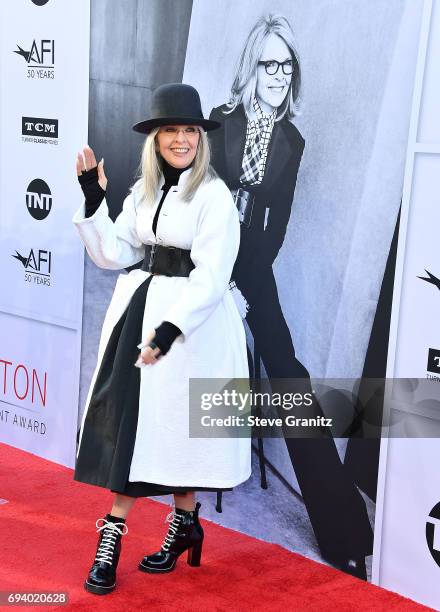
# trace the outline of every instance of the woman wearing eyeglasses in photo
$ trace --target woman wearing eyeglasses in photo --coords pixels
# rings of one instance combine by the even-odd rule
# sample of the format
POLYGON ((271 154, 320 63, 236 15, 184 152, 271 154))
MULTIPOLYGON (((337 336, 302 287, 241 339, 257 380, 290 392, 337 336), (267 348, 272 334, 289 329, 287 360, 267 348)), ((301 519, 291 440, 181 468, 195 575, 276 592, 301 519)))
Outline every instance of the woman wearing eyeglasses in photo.
MULTIPOLYGON (((305 143, 293 120, 298 110, 301 82, 301 66, 291 27, 286 17, 270 15, 259 19, 249 34, 241 54, 233 83, 229 102, 211 110, 210 119, 221 123, 224 127, 210 134, 214 168, 229 187, 238 207, 241 225, 240 247, 232 277, 247 303, 246 321, 253 336, 254 343, 270 379, 300 379, 310 388, 309 373, 296 357, 291 334, 280 305, 276 281, 272 267, 284 240, 290 216, 297 178, 305 143)), ((372 533, 364 502, 340 461, 333 439, 329 436, 325 439, 286 438, 287 448, 322 555, 333 564, 361 578, 366 578, 365 556, 372 554, 372 533)), ((307 416, 323 416, 319 405, 316 401, 307 416)))

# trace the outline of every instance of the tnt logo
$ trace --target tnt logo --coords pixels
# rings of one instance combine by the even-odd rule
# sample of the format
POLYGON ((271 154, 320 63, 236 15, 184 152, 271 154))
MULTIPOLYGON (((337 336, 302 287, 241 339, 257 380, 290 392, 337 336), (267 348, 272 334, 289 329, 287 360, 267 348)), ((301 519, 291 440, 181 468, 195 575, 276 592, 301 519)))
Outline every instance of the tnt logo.
POLYGON ((429 550, 436 564, 440 567, 440 502, 434 506, 429 515, 429 518, 426 524, 426 538, 429 550))
POLYGON ((440 350, 431 348, 429 348, 427 367, 427 371, 438 374, 440 374, 440 350))
POLYGON ((26 192, 26 206, 29 213, 35 220, 44 220, 49 214, 52 207, 52 196, 51 191, 46 182, 41 179, 34 179, 29 185, 26 192))

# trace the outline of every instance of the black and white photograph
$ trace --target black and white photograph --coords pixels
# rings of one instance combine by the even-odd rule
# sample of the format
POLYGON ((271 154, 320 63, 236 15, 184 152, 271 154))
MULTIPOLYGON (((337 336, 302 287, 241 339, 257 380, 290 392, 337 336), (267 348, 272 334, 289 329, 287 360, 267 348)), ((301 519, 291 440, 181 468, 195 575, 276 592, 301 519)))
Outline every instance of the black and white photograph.
MULTIPOLYGON (((142 22, 148 29, 156 17, 159 38, 173 18, 187 24, 187 37, 182 34, 162 49, 136 46, 127 84, 127 66, 121 53, 110 66, 106 57, 112 43, 101 31, 92 60, 90 141, 106 154, 106 166, 113 175, 108 188, 110 213, 116 216, 120 200, 128 188, 127 173, 136 174, 136 138, 122 131, 120 120, 109 135, 105 118, 119 108, 127 123, 135 122, 146 92, 162 81, 192 83, 199 91, 205 117, 220 122, 223 128, 209 132, 213 167, 231 191, 240 216, 240 247, 232 275, 232 293, 245 323, 250 374, 258 378, 361 378, 369 348, 385 358, 382 338, 370 338, 401 204, 405 153, 422 2, 309 2, 233 2, 218 1, 149 5, 149 14, 143 2, 128 15, 127 30, 142 22), (144 60, 151 68, 148 85, 138 68, 144 60), (120 146, 127 150, 120 167, 120 146)), ((364 578, 370 576, 379 445, 357 440, 284 440, 268 438, 257 453, 258 440, 253 440, 253 478, 230 494, 222 494, 222 514, 216 512, 212 493, 204 511, 214 520, 260 536, 364 578), (240 516, 243 502, 255 518, 240 516), (261 511, 268 519, 263 528, 260 521, 261 511), (261 469, 266 483, 267 489, 261 488, 261 469)), ((115 278, 86 264, 86 277, 102 298, 104 285, 110 297, 115 278)), ((105 2, 98 2, 92 13, 92 24, 122 16, 122 6, 109 12, 105 2)), ((121 42, 127 54, 134 43, 128 38, 121 42)), ((325 414, 325 407, 315 403, 316 414, 325 414)))
POLYGON ((0 5, 0 253, 3 275, 0 310, 0 516, 7 532, 0 556, 0 605, 62 605, 88 609, 95 601, 108 610, 153 607, 163 610, 419 609, 420 605, 438 606, 439 529, 438 410, 421 393, 440 379, 436 288, 437 208, 439 141, 440 0, 75 0, 17 0, 0 5))

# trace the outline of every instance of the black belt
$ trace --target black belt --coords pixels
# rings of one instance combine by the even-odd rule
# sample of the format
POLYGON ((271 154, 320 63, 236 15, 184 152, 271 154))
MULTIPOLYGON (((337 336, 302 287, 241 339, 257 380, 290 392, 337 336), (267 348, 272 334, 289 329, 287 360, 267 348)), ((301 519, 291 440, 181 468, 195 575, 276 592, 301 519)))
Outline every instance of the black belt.
POLYGON ((153 244, 154 245, 146 245, 144 260, 142 266, 142 270, 154 274, 169 276, 187 277, 195 267, 190 257, 190 250, 153 244))

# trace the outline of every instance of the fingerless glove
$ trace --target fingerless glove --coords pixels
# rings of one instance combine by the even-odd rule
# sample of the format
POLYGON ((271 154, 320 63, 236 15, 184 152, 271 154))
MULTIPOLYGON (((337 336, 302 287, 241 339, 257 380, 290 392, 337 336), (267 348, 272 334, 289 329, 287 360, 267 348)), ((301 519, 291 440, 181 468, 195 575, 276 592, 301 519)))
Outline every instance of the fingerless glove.
POLYGON ((85 217, 87 218, 93 215, 99 207, 105 196, 105 192, 99 184, 98 179, 98 173, 97 166, 87 171, 83 171, 80 176, 77 177, 85 197, 85 217))
POLYGON ((164 355, 170 350, 171 346, 176 338, 182 333, 180 329, 176 326, 168 321, 164 321, 155 329, 156 333, 152 341, 155 343, 160 350, 162 355, 164 355))

